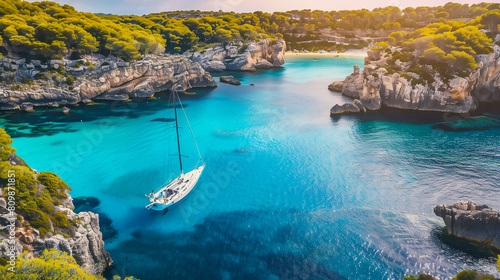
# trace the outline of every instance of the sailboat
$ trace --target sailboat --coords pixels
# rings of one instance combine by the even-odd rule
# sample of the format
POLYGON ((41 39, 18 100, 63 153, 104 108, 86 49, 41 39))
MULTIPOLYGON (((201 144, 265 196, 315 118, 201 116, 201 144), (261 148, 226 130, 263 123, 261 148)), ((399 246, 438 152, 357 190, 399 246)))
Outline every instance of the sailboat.
POLYGON ((180 171, 180 175, 178 177, 167 183, 155 192, 154 189, 149 195, 145 195, 149 198, 150 204, 146 205, 146 209, 160 211, 165 210, 170 207, 179 202, 189 194, 196 185, 205 167, 205 165, 202 159, 200 152, 190 125, 188 120, 187 123, 195 144, 199 156, 199 160, 192 170, 186 173, 184 173, 182 161, 181 147, 179 137, 179 129, 177 113, 177 100, 187 120, 187 116, 185 112, 177 92, 172 88, 173 110, 174 108, 176 133, 177 143, 177 147, 180 171))

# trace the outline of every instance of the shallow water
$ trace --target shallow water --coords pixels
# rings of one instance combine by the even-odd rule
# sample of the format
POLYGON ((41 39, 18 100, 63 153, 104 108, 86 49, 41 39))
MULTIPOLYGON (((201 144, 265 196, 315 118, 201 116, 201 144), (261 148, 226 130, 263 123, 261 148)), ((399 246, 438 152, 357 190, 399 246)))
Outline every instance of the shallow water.
MULTIPOLYGON (((331 105, 348 100, 326 88, 334 80, 340 80, 352 72, 352 64, 364 64, 360 58, 321 58, 318 62, 308 58, 289 57, 283 68, 247 73, 232 73, 243 81, 240 87, 222 84, 216 89, 194 91, 181 97, 207 167, 198 185, 190 195, 166 214, 150 212, 143 208, 148 202, 144 196, 178 171, 177 157, 168 157, 176 150, 171 110, 167 108, 167 95, 154 100, 116 104, 112 103, 73 107, 68 117, 59 110, 50 109, 34 113, 4 114, 2 126, 15 136, 14 143, 19 155, 35 169, 55 172, 73 188, 72 196, 94 196, 100 199, 99 211, 108 215, 119 233, 117 237, 105 241, 115 263, 114 274, 134 275, 141 279, 349 279, 400 279, 408 273, 430 272, 444 280, 464 269, 477 269, 491 273, 495 271, 494 258, 473 256, 444 244, 440 239, 443 222, 432 213, 434 205, 470 199, 499 209, 500 129, 460 132, 431 129, 431 125, 450 119, 445 115, 390 111, 360 116, 329 117, 331 105)), ((187 125, 181 117, 181 137, 186 169, 198 160, 187 125)))

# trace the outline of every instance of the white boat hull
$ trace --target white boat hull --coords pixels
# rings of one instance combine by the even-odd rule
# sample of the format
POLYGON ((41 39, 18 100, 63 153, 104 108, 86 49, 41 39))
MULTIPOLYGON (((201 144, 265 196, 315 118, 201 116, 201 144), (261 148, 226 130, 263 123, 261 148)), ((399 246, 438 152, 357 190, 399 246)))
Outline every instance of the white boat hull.
POLYGON ((146 209, 151 210, 161 211, 166 209, 181 201, 181 200, 187 196, 196 185, 206 165, 203 165, 185 174, 181 174, 181 175, 159 190, 154 195, 150 194, 149 197, 151 203, 145 207, 146 209), (170 189, 171 194, 167 194, 170 189))

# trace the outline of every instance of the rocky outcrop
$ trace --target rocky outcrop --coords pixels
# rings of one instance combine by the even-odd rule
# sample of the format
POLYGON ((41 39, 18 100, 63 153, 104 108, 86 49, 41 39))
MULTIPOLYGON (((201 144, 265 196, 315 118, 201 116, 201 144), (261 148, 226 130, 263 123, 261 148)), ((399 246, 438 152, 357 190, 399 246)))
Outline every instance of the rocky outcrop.
POLYGON ((331 108, 330 113, 332 115, 347 114, 352 113, 358 113, 360 112, 360 108, 354 104, 352 103, 346 103, 342 105, 341 105, 336 104, 331 108))
MULTIPOLYGON (((24 248, 28 249, 33 255, 37 255, 43 252, 43 250, 52 248, 66 252, 74 257, 78 264, 86 268, 95 273, 99 273, 112 264, 111 256, 104 248, 104 243, 99 226, 99 216, 91 212, 81 212, 77 214, 70 209, 62 206, 57 206, 55 211, 65 213, 69 220, 77 221, 77 228, 70 235, 65 237, 60 234, 53 235, 49 231, 43 239, 38 230, 28 225, 22 220, 16 220, 16 239, 13 245, 16 249, 17 254, 20 254, 24 248)), ((9 235, 8 222, 11 219, 10 213, 6 208, 6 202, 4 198, 0 198, 0 232, 9 235)), ((0 242, 0 257, 7 258, 10 253, 9 244, 6 242, 0 242)), ((4 235, 0 235, 0 239, 3 239, 4 235)))
POLYGON ((241 82, 233 77, 234 76, 222 76, 219 78, 220 82, 225 83, 227 83, 233 85, 241 85, 241 82))
POLYGON ((359 66, 354 66, 354 72, 343 81, 342 94, 353 99, 359 99, 367 110, 377 110, 383 107, 425 111, 433 111, 455 113, 468 113, 478 108, 480 102, 500 101, 500 47, 495 45, 493 52, 487 55, 478 55, 478 68, 466 78, 456 76, 445 82, 437 73, 433 72, 431 67, 425 72, 434 73, 431 79, 426 80, 416 73, 409 71, 409 64, 396 60, 396 66, 402 69, 401 73, 389 73, 387 69, 391 67, 387 65, 388 56, 383 53, 369 51, 365 63, 363 72, 359 73, 359 66))
POLYGON ((434 213, 443 219, 449 234, 475 242, 485 246, 490 246, 496 250, 500 250, 500 212, 485 205, 480 205, 472 201, 466 202, 458 202, 453 205, 439 205, 434 208, 434 213))
POLYGON ((78 77, 72 88, 58 88, 53 85, 41 87, 30 87, 25 90, 16 90, 5 87, 0 89, 0 109, 11 110, 36 106, 50 106, 55 107, 97 99, 102 100, 125 100, 131 98, 145 98, 153 96, 155 92, 174 89, 182 91, 192 88, 213 87, 217 86, 210 73, 206 71, 197 63, 183 57, 167 56, 150 56, 131 64, 127 63, 114 63, 104 66, 94 71, 78 77))
POLYGON ((354 99, 353 103, 346 103, 342 105, 337 104, 332 107, 329 114, 334 115, 346 114, 355 113, 366 112, 366 109, 362 102, 358 99, 354 99))
MULTIPOLYGON (((46 205, 43 210, 39 209, 29 211, 25 209, 20 212, 22 208, 10 209, 11 205, 8 205, 4 186, 0 186, 0 258, 10 259, 16 257, 24 251, 34 256, 41 254, 43 250, 53 248, 65 252, 74 257, 78 264, 84 267, 96 275, 101 273, 112 264, 111 256, 104 248, 104 243, 99 224, 99 215, 91 212, 81 212, 77 214, 73 211, 74 207, 72 198, 66 189, 64 196, 58 195, 52 197, 57 199, 60 205, 46 205), (57 217, 66 216, 66 221, 59 224, 48 220, 49 225, 45 228, 41 226, 36 227, 30 223, 39 220, 42 214, 57 217), (42 228, 45 234, 41 234, 42 228), (20 213, 26 216, 24 218, 20 213)), ((36 171, 32 169, 12 151, 8 161, 1 161, 4 165, 9 164, 13 166, 25 166, 35 178, 39 178, 36 171)), ((27 186, 30 195, 43 198, 40 192, 33 194, 36 189, 44 191, 48 188, 39 181, 27 186)), ((24 199, 27 199, 24 193, 16 191, 17 196, 23 195, 24 199)), ((2 129, 3 137, 7 134, 2 129)), ((2 146, 5 150, 7 146, 2 146)))
POLYGON ((206 71, 213 72, 218 72, 227 70, 246 71, 254 71, 257 69, 266 69, 274 67, 278 67, 284 64, 284 56, 286 48, 286 43, 282 40, 278 41, 274 41, 270 39, 264 39, 258 42, 252 42, 247 45, 240 43, 229 43, 222 46, 218 46, 208 49, 202 53, 196 52, 190 57, 194 62, 198 62, 206 71))

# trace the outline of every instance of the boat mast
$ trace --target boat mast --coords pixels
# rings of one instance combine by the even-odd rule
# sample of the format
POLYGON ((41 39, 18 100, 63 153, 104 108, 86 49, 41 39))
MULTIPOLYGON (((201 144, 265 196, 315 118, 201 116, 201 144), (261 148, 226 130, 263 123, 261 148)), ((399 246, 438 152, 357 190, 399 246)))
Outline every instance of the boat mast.
POLYGON ((179 137, 179 130, 176 106, 176 98, 178 98, 177 92, 173 89, 173 102, 175 115, 176 129, 177 140, 178 152, 179 161, 181 173, 182 175, 183 171, 181 156, 181 151, 179 137))

